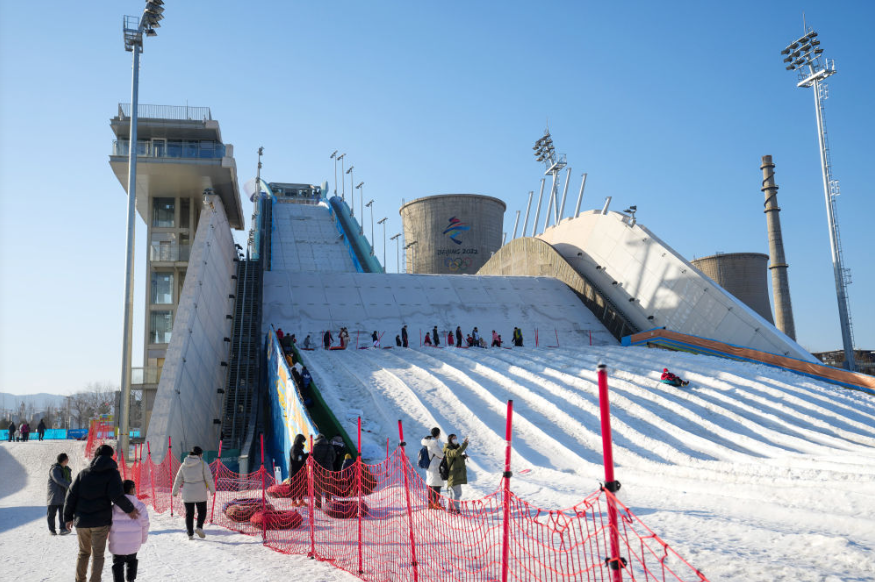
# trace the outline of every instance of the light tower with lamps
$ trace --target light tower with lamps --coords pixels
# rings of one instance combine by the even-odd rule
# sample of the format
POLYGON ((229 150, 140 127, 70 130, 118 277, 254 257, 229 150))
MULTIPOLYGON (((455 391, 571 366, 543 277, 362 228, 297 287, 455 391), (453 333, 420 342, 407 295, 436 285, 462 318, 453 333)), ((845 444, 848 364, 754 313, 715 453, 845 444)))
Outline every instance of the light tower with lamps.
MULTIPOLYGON (((341 172, 342 194, 342 200, 345 201, 345 180, 343 180, 344 166, 344 160, 346 153, 344 153, 337 156, 336 160, 339 160, 341 163, 341 172)), ((336 189, 335 191, 335 197, 336 195, 336 189)))
POLYGON ((365 206, 370 209, 371 227, 371 250, 370 255, 374 257, 374 230, 373 209, 373 205, 374 201, 372 198, 365 206))
POLYGON ((388 217, 384 217, 376 223, 383 225, 383 267, 385 273, 386 271, 386 227, 385 225, 388 217))
MULTIPOLYGON (((546 129, 543 137, 536 141, 534 146, 536 161, 544 163, 546 168, 545 175, 550 175, 552 179, 551 192, 549 197, 547 210, 544 225, 542 232, 546 229, 550 221, 550 212, 554 211, 554 224, 558 224, 561 219, 559 215, 559 209, 560 201, 556 198, 558 183, 558 175, 563 168, 567 165, 566 161, 566 157, 563 153, 557 157, 549 129, 546 129)), ((536 234, 537 226, 536 223, 532 234, 536 234)))
POLYGON ((136 204, 138 103, 139 73, 139 56, 143 49, 143 36, 157 36, 157 30, 163 17, 163 0, 152 0, 147 2, 141 18, 130 16, 124 16, 123 33, 125 50, 133 53, 132 62, 132 88, 128 167, 128 199, 126 239, 122 369, 120 387, 119 448, 127 458, 129 444, 130 416, 132 330, 134 292, 133 288, 134 270, 134 255, 136 204))
POLYGON ((351 195, 350 212, 350 216, 354 218, 354 194, 355 190, 353 186, 354 184, 353 173, 354 167, 352 164, 348 170, 346 170, 346 174, 350 175, 351 183, 351 195))
POLYGON ((797 71, 797 88, 813 88, 820 152, 820 156, 833 268, 846 368, 850 371, 855 371, 854 350, 854 342, 847 287, 851 281, 850 270, 843 267, 843 256, 836 213, 836 200, 840 193, 838 180, 834 178, 831 163, 829 147, 824 117, 824 102, 828 96, 826 79, 836 73, 834 62, 822 57, 823 50, 817 37, 818 33, 806 26, 803 19, 804 34, 781 51, 787 71, 797 71))
POLYGON ((330 159, 334 159, 334 174, 335 178, 334 185, 334 196, 336 196, 336 191, 337 173, 337 169, 336 167, 338 159, 337 154, 338 154, 338 150, 333 150, 335 151, 331 154, 330 159))
POLYGON ((396 273, 400 273, 400 249, 399 251, 400 244, 398 240, 402 233, 398 233, 393 236, 389 239, 396 242, 396 273))

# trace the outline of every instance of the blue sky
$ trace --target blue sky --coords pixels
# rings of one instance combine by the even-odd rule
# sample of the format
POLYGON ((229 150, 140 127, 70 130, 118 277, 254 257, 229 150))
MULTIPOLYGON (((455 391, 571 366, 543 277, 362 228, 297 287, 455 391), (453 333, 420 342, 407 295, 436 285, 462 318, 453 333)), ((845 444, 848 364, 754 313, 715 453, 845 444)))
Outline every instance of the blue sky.
MULTIPOLYGON (((783 68, 779 51, 802 32, 803 10, 840 72, 831 79, 826 114, 835 172, 841 183, 839 215, 846 262, 854 274, 850 294, 857 347, 875 350, 875 287, 872 178, 875 120, 872 108, 873 78, 864 45, 875 21, 875 4, 863 2, 663 2, 183 2, 168 0, 159 36, 148 39, 141 67, 140 103, 209 106, 235 151, 241 183, 255 174, 256 148, 265 146, 264 174, 269 181, 333 181, 332 150, 345 151, 375 208, 375 217, 389 216, 389 234, 400 231, 400 201, 437 193, 468 192, 497 196, 507 202, 506 231, 544 170, 533 160, 531 145, 549 123, 558 151, 566 153, 575 178, 569 191, 576 196, 580 172, 589 172, 583 208, 599 207, 609 194, 615 210, 637 204, 639 221, 688 258, 722 252, 768 252, 759 163, 762 155, 774 155, 798 340, 810 350, 839 349, 840 341, 811 91, 796 88, 794 76, 783 68)), ((118 103, 130 101, 130 54, 122 50, 122 15, 141 13, 143 2, 102 0, 75 9, 68 3, 3 3, 0 14, 0 390, 18 393, 73 391, 92 381, 119 382, 126 205, 124 191, 107 164, 113 135, 108 125, 118 103)), ((137 303, 142 303, 142 267, 137 266, 137 303)), ((135 338, 142 338, 142 314, 137 313, 135 338)))

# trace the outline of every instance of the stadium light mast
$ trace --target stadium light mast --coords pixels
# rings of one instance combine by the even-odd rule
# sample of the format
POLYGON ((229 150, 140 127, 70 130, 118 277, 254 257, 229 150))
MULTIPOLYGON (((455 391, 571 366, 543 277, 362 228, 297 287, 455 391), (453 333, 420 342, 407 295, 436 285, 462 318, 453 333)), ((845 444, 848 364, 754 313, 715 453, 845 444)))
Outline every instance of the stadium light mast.
MULTIPOLYGON (((359 195, 360 193, 360 235, 363 236, 364 234, 363 224, 364 214, 364 208, 365 206, 363 202, 364 196, 363 189, 364 183, 363 181, 354 187, 359 190, 360 190, 359 195)), ((373 216, 370 217, 373 219, 373 216)), ((372 238, 373 241, 373 235, 372 238)))
MULTIPOLYGON (((342 200, 345 201, 345 180, 343 179, 344 167, 344 160, 346 153, 344 153, 337 156, 337 160, 341 161, 341 171, 342 193, 342 200)), ((335 189, 335 197, 336 195, 336 187, 335 189)))
MULTIPOLYGON (((533 148, 536 161, 544 163, 546 170, 544 175, 550 175, 552 179, 551 192, 548 201, 548 207, 542 232, 546 229, 550 221, 550 216, 551 210, 554 214, 554 225, 559 223, 561 216, 559 216, 559 201, 557 198, 558 175, 563 168, 567 165, 565 153, 557 156, 549 130, 547 128, 543 137, 536 141, 533 148)), ((533 237, 537 232, 537 224, 534 225, 533 232, 533 237)))
POLYGON ((126 241, 122 368, 120 387, 119 436, 119 447, 126 459, 128 455, 130 424, 130 405, 132 364, 131 359, 134 292, 133 288, 134 272, 134 252, 136 205, 138 102, 139 76, 139 56, 143 49, 143 36, 157 36, 157 30, 163 17, 163 0, 147 1, 141 19, 134 16, 125 16, 123 22, 123 34, 125 50, 132 53, 132 77, 128 164, 128 199, 126 241))
POLYGON ((398 233, 393 236, 389 239, 396 242, 396 273, 400 273, 400 249, 399 251, 400 244, 398 240, 402 233, 398 233))
POLYGON ((374 256, 375 252, 374 245, 374 227, 373 210, 373 206, 374 200, 372 199, 364 206, 370 209, 371 229, 371 248, 370 255, 374 256))
POLYGON ((828 89, 826 79, 836 73, 834 62, 822 57, 823 50, 817 37, 818 33, 806 26, 803 19, 804 34, 781 51, 786 70, 797 72, 797 88, 813 88, 820 153, 820 157, 836 292, 846 368, 850 371, 856 371, 854 356, 854 342, 847 287, 851 282, 850 270, 843 267, 843 255, 836 212, 836 201, 840 193, 838 180, 834 178, 831 163, 829 146, 824 117, 824 102, 828 96, 828 89))
POLYGON ((352 164, 348 170, 346 170, 346 174, 350 175, 351 185, 351 193, 350 216, 354 218, 354 191, 355 193, 354 185, 354 175, 353 173, 354 167, 352 164))
POLYGON ((334 160, 334 174, 335 178, 334 185, 334 196, 336 196, 336 191, 337 173, 337 169, 336 167, 338 159, 337 154, 338 154, 338 150, 334 150, 334 151, 329 158, 334 160))

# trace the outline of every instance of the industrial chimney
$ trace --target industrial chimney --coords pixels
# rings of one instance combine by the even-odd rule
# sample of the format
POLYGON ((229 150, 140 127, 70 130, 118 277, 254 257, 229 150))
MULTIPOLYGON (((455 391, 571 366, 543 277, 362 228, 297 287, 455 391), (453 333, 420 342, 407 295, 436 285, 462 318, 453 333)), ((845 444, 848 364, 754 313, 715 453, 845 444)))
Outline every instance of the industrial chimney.
POLYGON ((777 200, 777 193, 778 187, 775 182, 774 173, 774 165, 771 155, 762 156, 763 185, 761 189, 765 194, 764 212, 766 212, 770 254, 770 267, 772 282, 776 327, 792 339, 796 340, 795 327, 789 288, 789 284, 779 214, 780 210, 777 200))

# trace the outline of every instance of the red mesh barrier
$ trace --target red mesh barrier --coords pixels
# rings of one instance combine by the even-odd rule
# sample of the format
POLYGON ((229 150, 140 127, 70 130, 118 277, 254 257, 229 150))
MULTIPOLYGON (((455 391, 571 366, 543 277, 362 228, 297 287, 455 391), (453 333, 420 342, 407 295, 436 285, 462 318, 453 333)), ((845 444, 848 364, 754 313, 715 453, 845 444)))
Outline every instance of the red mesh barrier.
POLYGON ((95 449, 104 443, 115 439, 115 426, 113 421, 91 421, 85 447, 85 455, 86 459, 92 459, 95 449))
MULTIPOLYGON (((217 460, 210 465, 218 490, 210 501, 211 521, 228 529, 262 538, 265 545, 281 553, 310 555, 370 581, 477 581, 580 580, 605 582, 620 579, 640 581, 706 581, 706 576, 691 566, 608 491, 597 490, 573 507, 559 510, 545 510, 528 503, 503 487, 505 479, 493 494, 480 499, 456 501, 440 496, 441 509, 428 509, 428 490, 418 469, 412 465, 403 448, 398 448, 382 463, 373 466, 357 462, 343 471, 328 471, 308 459, 307 465, 284 483, 276 483, 264 468, 249 474, 234 473, 217 460), (612 503, 619 515, 615 532, 619 538, 620 571, 611 568, 611 532, 609 509, 612 503), (458 506, 458 513, 448 511, 458 506)), ((129 473, 137 483, 140 496, 158 512, 169 511, 172 482, 180 463, 169 455, 158 465, 136 456, 129 473)))

